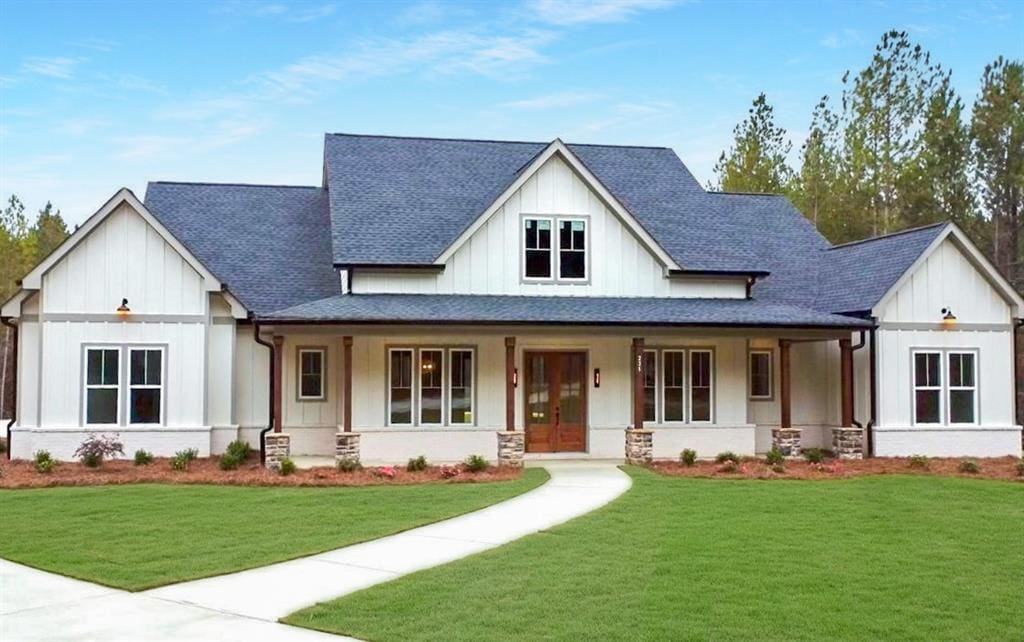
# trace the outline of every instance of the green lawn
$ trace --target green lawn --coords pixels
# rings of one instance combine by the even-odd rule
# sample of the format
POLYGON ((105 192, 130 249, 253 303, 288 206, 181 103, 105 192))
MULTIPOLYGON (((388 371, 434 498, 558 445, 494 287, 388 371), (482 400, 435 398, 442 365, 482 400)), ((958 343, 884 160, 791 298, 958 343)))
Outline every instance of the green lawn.
POLYGON ((0 557, 54 572, 133 591, 246 569, 316 553, 398 532, 485 507, 529 490, 545 482, 549 476, 541 469, 526 469, 523 479, 511 482, 377 486, 357 488, 308 488, 154 485, 79 487, 0 491, 0 557))
POLYGON ((1024 484, 936 477, 884 476, 832 481, 739 481, 667 478, 644 470, 629 469, 635 484, 627 494, 601 510, 554 529, 448 565, 420 572, 289 616, 288 623, 376 640, 636 640, 1024 640, 1024 484))

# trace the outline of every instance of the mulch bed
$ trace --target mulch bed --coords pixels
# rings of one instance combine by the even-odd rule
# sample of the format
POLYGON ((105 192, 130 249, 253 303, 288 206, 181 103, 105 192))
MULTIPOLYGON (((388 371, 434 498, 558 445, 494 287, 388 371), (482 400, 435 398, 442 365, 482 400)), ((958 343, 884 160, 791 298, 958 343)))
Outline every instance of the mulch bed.
POLYGON ((965 458, 928 458, 927 468, 913 467, 909 458, 872 458, 860 460, 841 460, 831 459, 817 465, 802 460, 790 459, 785 462, 783 472, 776 472, 761 458, 744 458, 732 472, 729 466, 710 461, 698 461, 692 466, 686 466, 677 461, 655 461, 648 466, 653 470, 664 475, 684 477, 745 479, 806 479, 815 480, 845 478, 884 474, 901 474, 936 475, 1006 480, 1024 481, 1018 470, 1019 459, 1012 457, 995 458, 966 458, 978 464, 979 472, 974 474, 960 472, 959 467, 965 458))
POLYGON ((38 473, 30 460, 0 461, 0 488, 31 488, 145 483, 238 485, 243 486, 289 486, 293 487, 332 486, 406 485, 428 483, 469 483, 516 480, 522 477, 522 469, 509 467, 492 467, 483 472, 469 472, 463 466, 429 467, 425 471, 407 472, 403 466, 390 467, 394 472, 394 478, 386 477, 386 467, 367 468, 352 472, 343 472, 331 467, 301 469, 288 476, 263 468, 256 457, 251 457, 236 470, 223 471, 218 468, 218 458, 204 458, 193 460, 187 471, 171 470, 169 458, 157 458, 150 465, 136 466, 130 460, 117 460, 105 461, 100 468, 89 468, 77 462, 63 462, 56 465, 51 473, 38 473))

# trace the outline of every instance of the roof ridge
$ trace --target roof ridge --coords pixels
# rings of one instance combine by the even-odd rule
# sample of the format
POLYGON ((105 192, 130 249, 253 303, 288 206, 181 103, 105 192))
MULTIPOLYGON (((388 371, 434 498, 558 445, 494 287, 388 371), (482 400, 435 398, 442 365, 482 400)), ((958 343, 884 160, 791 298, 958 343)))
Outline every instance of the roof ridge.
POLYGON ((708 194, 728 196, 766 196, 788 198, 785 194, 779 193, 744 191, 735 191, 713 190, 705 190, 708 194))
MULTIPOLYGON (((327 136, 370 138, 380 138, 404 140, 444 141, 451 142, 496 143, 541 145, 549 146, 553 141, 506 140, 500 139, 444 137, 394 135, 382 134, 363 134, 340 132, 326 132, 327 136)), ((636 149, 671 150, 672 148, 664 146, 642 145, 625 145, 594 143, 572 143, 563 141, 569 147, 604 147, 636 149)))
POLYGON ((263 184, 230 182, 186 181, 149 181, 147 185, 161 184, 174 185, 197 185, 208 186, 231 187, 251 187, 274 188, 301 189, 312 189, 323 190, 323 187, 314 185, 263 184))
POLYGON ((942 227, 950 224, 949 220, 905 229, 865 239, 862 239, 832 246, 826 249, 830 250, 839 249, 886 239, 922 231, 937 227, 942 227))

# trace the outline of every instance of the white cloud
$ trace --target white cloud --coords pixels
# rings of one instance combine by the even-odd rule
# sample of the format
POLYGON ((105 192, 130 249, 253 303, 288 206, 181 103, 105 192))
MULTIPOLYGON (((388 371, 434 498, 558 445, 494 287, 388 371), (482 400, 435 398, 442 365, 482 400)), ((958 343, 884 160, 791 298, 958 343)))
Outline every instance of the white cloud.
POLYGON ((600 94, 576 91, 565 91, 519 100, 503 103, 500 107, 523 110, 539 110, 563 108, 582 104, 591 103, 601 98, 600 94))
POLYGON ((97 79, 118 89, 129 91, 145 92, 159 94, 168 94, 166 86, 146 78, 132 74, 120 73, 113 74, 97 74, 97 79))
POLYGON ((100 38, 86 38, 81 40, 76 41, 69 43, 73 46, 100 52, 110 52, 120 44, 114 41, 100 38))
POLYGON ((84 61, 81 58, 57 57, 29 57, 22 62, 21 69, 25 72, 54 78, 67 79, 73 75, 74 68, 84 61))
POLYGON ((830 33, 818 42, 822 46, 831 49, 837 49, 845 47, 862 45, 866 42, 864 36, 860 31, 853 29, 843 29, 842 31, 830 33))
POLYGON ((644 11, 663 9, 677 4, 676 0, 532 0, 526 9, 539 20, 552 24, 565 26, 589 23, 603 23, 620 22, 644 11))
POLYGON ((337 8, 336 4, 326 4, 322 5, 309 7, 297 12, 288 14, 288 21, 301 23, 314 21, 322 19, 334 14, 337 8))

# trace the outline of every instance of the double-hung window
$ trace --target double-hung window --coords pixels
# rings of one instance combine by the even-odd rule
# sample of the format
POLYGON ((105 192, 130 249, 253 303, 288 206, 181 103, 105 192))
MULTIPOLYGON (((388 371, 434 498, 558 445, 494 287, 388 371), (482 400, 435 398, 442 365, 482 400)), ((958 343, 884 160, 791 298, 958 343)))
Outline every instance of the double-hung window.
POLYGON ((667 349, 647 349, 643 352, 641 364, 644 394, 644 421, 655 423, 711 423, 713 419, 713 349, 671 348, 667 349))
POLYGON ((475 352, 473 348, 413 347, 407 348, 389 348, 388 353, 388 423, 393 426, 408 425, 436 426, 441 425, 472 425, 475 401, 475 377, 474 362, 475 352))
POLYGON ((978 420, 977 352, 958 350, 916 350, 912 352, 913 368, 913 417, 915 425, 953 425, 976 424, 978 420))
POLYGON ((584 281, 588 279, 588 248, 587 219, 578 217, 544 217, 530 216, 523 218, 523 279, 533 281, 563 281, 567 282, 584 281))
POLYGON ((86 349, 85 413, 85 423, 89 425, 119 425, 120 409, 120 348, 97 347, 86 349))
POLYGON ((712 421, 712 352, 708 350, 689 350, 690 360, 690 420, 694 423, 706 423, 712 421))
POLYGON ((769 350, 751 350, 748 356, 749 378, 749 399, 754 400, 771 400, 773 396, 773 381, 772 370, 773 352, 769 350))
POLYGON ((320 401, 326 398, 325 376, 326 354, 325 348, 298 348, 298 400, 303 401, 320 401))
POLYGON ((657 351, 653 350, 644 350, 642 357, 642 371, 644 394, 644 421, 657 422, 657 380, 658 376, 657 367, 657 351))
POLYGON ((663 422, 683 422, 685 418, 685 388, 684 384, 685 362, 685 352, 678 350, 665 350, 663 354, 663 422))
POLYGON ((108 425, 156 425, 164 423, 165 383, 165 349, 161 347, 139 346, 86 346, 84 353, 85 363, 83 405, 83 421, 85 425, 95 426, 108 425))
POLYGON ((163 416, 163 348, 129 348, 129 406, 130 412, 129 423, 133 425, 141 425, 160 424, 163 416))

